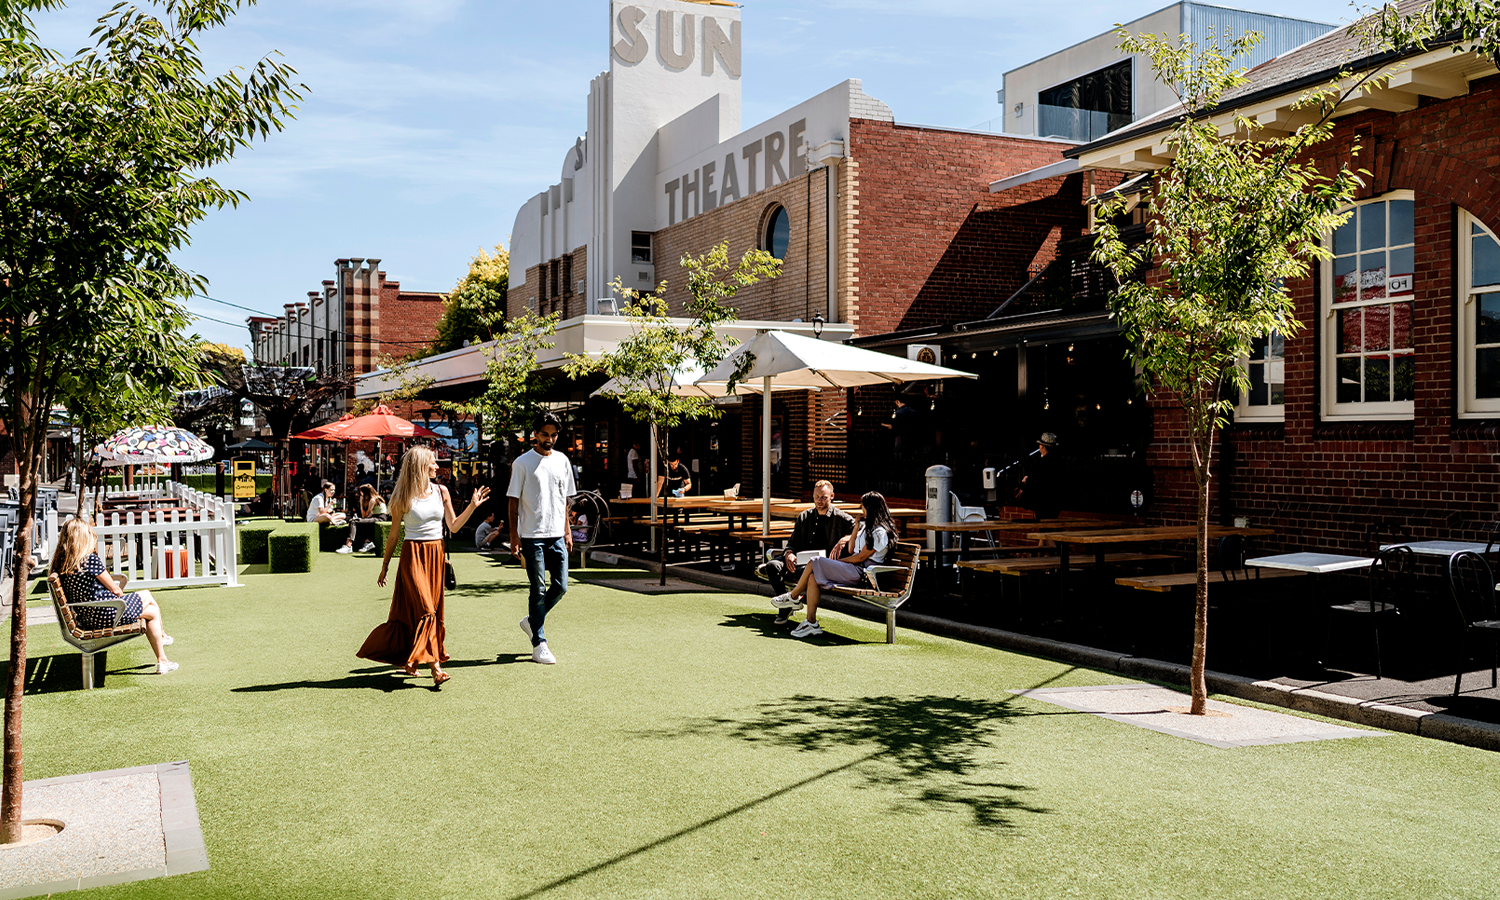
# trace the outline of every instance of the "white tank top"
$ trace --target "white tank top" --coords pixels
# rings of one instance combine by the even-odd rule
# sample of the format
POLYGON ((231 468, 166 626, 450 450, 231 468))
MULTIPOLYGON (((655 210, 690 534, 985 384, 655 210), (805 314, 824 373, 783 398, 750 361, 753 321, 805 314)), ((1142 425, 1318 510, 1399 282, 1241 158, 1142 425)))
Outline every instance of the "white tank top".
POLYGON ((438 485, 432 484, 427 497, 416 497, 412 499, 410 507, 404 515, 405 540, 414 541, 427 541, 442 539, 442 524, 445 512, 442 496, 438 485))

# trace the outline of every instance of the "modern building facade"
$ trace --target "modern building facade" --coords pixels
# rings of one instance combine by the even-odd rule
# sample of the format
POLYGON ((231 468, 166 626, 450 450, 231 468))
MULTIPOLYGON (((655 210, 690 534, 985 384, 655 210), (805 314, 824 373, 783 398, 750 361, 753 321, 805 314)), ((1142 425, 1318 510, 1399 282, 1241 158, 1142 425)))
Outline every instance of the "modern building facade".
MULTIPOLYGON (((1119 33, 1111 30, 1006 72, 998 98, 1004 111, 1001 121, 1004 133, 1061 137, 1077 141, 1092 141, 1179 102, 1171 87, 1155 78, 1149 57, 1121 53, 1119 33)), ((1222 46, 1251 30, 1262 34, 1262 41, 1236 64, 1252 68, 1333 30, 1333 25, 1184 0, 1128 22, 1123 27, 1134 34, 1185 35, 1200 47, 1216 36, 1222 46)))

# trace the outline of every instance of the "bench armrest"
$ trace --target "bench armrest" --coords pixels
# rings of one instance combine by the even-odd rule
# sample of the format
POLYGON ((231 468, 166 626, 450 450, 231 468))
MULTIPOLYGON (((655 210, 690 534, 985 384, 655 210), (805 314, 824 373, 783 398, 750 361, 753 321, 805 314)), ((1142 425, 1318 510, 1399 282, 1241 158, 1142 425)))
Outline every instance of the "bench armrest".
POLYGON ((67 602, 66 604, 69 608, 90 607, 109 607, 115 609, 118 617, 122 618, 126 608, 126 603, 122 597, 116 599, 112 599, 78 602, 67 602))
POLYGON ((877 577, 879 574, 897 572, 906 572, 908 567, 891 565, 881 565, 877 564, 866 567, 864 571, 867 575, 872 586, 877 591, 882 590, 879 586, 877 577))

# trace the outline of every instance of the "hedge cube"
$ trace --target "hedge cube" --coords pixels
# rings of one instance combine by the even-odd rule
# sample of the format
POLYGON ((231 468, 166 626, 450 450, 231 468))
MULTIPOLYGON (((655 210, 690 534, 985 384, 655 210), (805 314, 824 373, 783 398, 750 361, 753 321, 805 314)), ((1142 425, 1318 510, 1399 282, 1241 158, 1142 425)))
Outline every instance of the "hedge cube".
POLYGON ((270 571, 274 573, 301 572, 311 571, 314 555, 314 546, 318 536, 317 523, 286 523, 270 533, 267 540, 270 571))
POLYGON ((251 521, 236 524, 238 540, 238 561, 243 564, 265 564, 268 560, 268 550, 267 539, 270 533, 277 529, 282 523, 278 521, 251 521))
POLYGON ((393 526, 402 529, 392 556, 400 557, 404 537, 404 524, 388 521, 379 521, 374 524, 375 536, 374 540, 377 548, 377 552, 383 556, 386 542, 393 526))
POLYGON ((323 552, 333 551, 340 547, 348 540, 351 526, 347 524, 341 525, 333 525, 325 523, 319 523, 320 530, 319 535, 319 549, 323 552))

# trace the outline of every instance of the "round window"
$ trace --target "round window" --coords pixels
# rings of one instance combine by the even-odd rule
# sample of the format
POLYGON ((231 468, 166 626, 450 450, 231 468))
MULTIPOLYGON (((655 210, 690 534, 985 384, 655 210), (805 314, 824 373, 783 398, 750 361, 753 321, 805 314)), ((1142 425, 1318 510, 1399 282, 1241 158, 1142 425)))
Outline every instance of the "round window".
POLYGON ((777 206, 767 218, 763 244, 763 248, 776 258, 781 260, 785 260, 789 242, 789 217, 785 207, 777 206))

